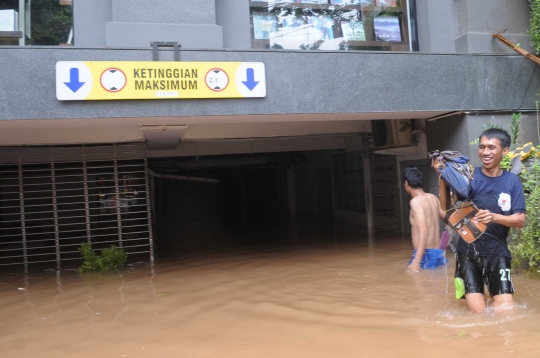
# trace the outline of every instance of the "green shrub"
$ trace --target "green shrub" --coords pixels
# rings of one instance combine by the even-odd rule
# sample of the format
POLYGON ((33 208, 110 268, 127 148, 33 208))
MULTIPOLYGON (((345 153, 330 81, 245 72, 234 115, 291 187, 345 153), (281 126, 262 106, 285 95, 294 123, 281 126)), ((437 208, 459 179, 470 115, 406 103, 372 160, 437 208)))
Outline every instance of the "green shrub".
POLYGON ((529 170, 523 170, 521 177, 526 199, 527 220, 525 226, 521 229, 514 229, 511 234, 513 241, 509 246, 514 262, 516 262, 516 268, 522 262, 528 263, 529 268, 528 272, 536 273, 540 271, 540 166, 537 161, 529 170))
POLYGON ((510 128, 510 132, 512 144, 514 148, 518 147, 519 138, 520 132, 521 131, 520 126, 522 118, 522 113, 512 113, 512 119, 510 128))
POLYGON ((122 268, 127 259, 127 255, 124 250, 120 249, 113 245, 108 248, 102 249, 99 256, 93 251, 89 243, 83 243, 79 249, 84 259, 83 265, 79 269, 80 273, 96 271, 107 271, 118 270, 122 268))

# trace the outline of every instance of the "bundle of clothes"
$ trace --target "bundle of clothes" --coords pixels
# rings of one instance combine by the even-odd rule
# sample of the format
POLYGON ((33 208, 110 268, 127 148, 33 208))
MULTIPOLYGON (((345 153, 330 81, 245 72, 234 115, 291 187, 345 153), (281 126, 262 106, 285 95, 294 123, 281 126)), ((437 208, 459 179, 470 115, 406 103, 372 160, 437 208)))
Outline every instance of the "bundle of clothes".
POLYGON ((431 164, 439 174, 440 179, 444 180, 449 185, 453 192, 459 200, 465 200, 469 197, 470 191, 470 183, 473 179, 474 169, 470 163, 470 159, 459 152, 455 151, 440 151, 436 150, 428 153, 428 155, 431 160, 431 164))
POLYGON ((487 228, 485 224, 481 223, 474 219, 478 209, 469 199, 474 172, 474 168, 470 163, 470 159, 466 156, 456 151, 433 151, 428 153, 432 167, 436 170, 439 175, 440 180, 444 181, 450 189, 451 195, 454 199, 449 208, 445 207, 442 208, 447 214, 444 220, 447 225, 447 233, 443 233, 441 237, 441 248, 445 249, 448 245, 454 252, 459 236, 468 242, 472 242, 482 235, 487 228))

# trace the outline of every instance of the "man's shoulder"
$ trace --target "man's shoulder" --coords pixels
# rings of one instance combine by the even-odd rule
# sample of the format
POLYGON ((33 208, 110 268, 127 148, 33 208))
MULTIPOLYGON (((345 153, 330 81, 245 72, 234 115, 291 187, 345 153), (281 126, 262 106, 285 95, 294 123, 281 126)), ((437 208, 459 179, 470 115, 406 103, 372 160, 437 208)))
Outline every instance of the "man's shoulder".
POLYGON ((416 196, 410 200, 410 204, 411 208, 418 207, 416 206, 421 206, 422 204, 425 200, 422 196, 416 196))
POLYGON ((429 193, 424 193, 424 194, 416 196, 417 197, 412 198, 410 202, 412 206, 413 205, 425 205, 429 203, 434 199, 438 200, 437 196, 433 194, 429 193))
MULTIPOLYGON (((505 181, 508 181, 512 183, 517 183, 521 184, 521 180, 519 176, 509 171, 505 170, 503 170, 503 174, 505 181)), ((485 178, 485 176, 482 172, 482 167, 475 167, 474 170, 474 179, 480 179, 485 178)))
POLYGON ((517 182, 521 183, 521 180, 519 176, 509 171, 504 170, 505 179, 508 180, 509 180, 513 182, 517 182))

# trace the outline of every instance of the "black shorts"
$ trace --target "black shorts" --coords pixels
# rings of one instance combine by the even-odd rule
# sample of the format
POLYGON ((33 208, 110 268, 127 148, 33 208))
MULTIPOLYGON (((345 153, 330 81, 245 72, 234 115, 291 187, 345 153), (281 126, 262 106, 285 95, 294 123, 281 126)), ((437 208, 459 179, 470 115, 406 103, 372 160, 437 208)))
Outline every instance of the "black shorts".
POLYGON ((455 274, 456 294, 456 298, 464 298, 464 294, 473 293, 480 293, 484 294, 484 282, 487 287, 489 292, 492 297, 500 294, 514 294, 511 272, 511 258, 499 256, 475 256, 468 254, 456 252, 456 269, 455 274))

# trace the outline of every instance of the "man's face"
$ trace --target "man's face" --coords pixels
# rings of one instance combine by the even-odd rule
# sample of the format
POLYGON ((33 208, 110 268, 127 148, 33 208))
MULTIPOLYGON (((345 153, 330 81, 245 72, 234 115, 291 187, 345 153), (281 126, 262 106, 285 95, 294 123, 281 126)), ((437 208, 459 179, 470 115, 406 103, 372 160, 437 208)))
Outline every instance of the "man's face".
POLYGON ((480 141, 478 152, 479 158, 482 162, 484 169, 491 169, 498 168, 502 160, 503 156, 507 154, 509 148, 502 148, 500 140, 495 138, 489 139, 486 137, 482 137, 480 141))

